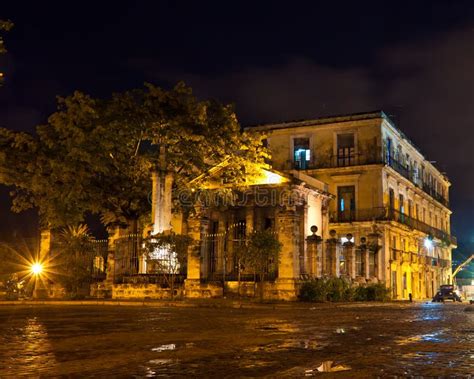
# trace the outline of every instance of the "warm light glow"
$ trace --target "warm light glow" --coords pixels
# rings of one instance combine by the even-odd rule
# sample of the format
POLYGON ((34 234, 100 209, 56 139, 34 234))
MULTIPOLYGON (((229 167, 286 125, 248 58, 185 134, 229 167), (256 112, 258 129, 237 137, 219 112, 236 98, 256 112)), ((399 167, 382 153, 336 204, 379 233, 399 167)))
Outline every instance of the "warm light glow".
POLYGON ((424 245, 427 249, 431 249, 433 246, 433 241, 429 238, 425 238, 424 243, 424 245))
POLYGON ((43 269, 43 267, 41 263, 35 263, 31 266, 31 270, 34 275, 38 275, 42 273, 43 269))
POLYGON ((289 180, 285 178, 280 175, 266 170, 262 170, 262 174, 261 178, 257 179, 255 184, 278 184, 283 183, 288 181, 289 180))

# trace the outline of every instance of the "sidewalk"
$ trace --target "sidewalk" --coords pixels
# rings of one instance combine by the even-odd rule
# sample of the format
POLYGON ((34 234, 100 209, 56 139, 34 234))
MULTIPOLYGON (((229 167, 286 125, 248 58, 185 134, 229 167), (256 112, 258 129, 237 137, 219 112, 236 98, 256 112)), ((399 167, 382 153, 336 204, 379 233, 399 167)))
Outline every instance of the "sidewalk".
POLYGON ((373 302, 352 302, 320 303, 298 302, 264 302, 262 303, 254 299, 218 298, 216 299, 181 299, 172 301, 170 300, 125 300, 101 299, 71 300, 18 300, 14 301, 0 300, 0 306, 123 306, 146 307, 167 308, 171 307, 182 308, 219 308, 250 309, 287 309, 289 308, 315 311, 313 310, 332 308, 349 308, 390 306, 405 307, 416 306, 425 302, 423 301, 418 301, 411 303, 407 301, 373 302))
MULTIPOLYGON (((261 303, 252 299, 202 299, 166 300, 130 300, 94 299, 88 299, 84 300, 16 300, 12 301, 6 300, 0 300, 0 306, 41 306, 45 305, 64 306, 129 306, 160 307, 207 308, 285 308, 294 307, 298 305, 305 309, 315 305, 310 303, 284 302, 267 302, 261 303)), ((322 306, 328 306, 325 304, 319 304, 322 306)))

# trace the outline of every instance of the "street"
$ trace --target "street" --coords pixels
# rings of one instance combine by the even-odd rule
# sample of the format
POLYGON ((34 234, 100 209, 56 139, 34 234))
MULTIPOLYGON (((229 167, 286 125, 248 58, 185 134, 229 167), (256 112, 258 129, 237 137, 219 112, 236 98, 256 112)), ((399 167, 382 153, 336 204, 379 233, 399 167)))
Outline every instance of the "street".
POLYGON ((296 304, 287 304, 255 306, 241 309, 228 307, 162 308, 122 306, 0 306, 0 377, 19 376, 78 376, 151 377, 160 376, 183 377, 250 377, 263 376, 276 377, 333 376, 341 377, 412 376, 467 376, 474 372, 474 312, 465 312, 466 304, 434 304, 430 303, 408 304, 377 304, 362 303, 340 304, 296 304), (318 372, 317 367, 327 360, 349 367, 349 371, 324 374, 318 372))

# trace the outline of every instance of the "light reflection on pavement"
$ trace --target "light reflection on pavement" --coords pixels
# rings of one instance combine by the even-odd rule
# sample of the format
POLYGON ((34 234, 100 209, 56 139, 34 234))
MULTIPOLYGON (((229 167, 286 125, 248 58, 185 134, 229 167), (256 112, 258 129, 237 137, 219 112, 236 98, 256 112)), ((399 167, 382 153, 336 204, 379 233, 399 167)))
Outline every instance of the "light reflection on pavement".
POLYGON ((255 308, 154 308, 99 306, 0 306, 0 377, 31 376, 50 376, 221 377, 263 376, 276 377, 304 377, 307 370, 313 370, 327 360, 351 367, 351 371, 339 374, 339 377, 408 376, 466 376, 474 372, 474 312, 464 312, 465 304, 358 304, 320 305, 299 303, 255 308))

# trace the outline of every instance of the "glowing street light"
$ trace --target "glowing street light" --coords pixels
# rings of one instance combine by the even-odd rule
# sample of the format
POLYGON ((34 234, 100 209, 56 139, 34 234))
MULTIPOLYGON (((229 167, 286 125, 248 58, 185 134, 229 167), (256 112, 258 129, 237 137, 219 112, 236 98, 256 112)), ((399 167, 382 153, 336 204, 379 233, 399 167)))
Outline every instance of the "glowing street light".
POLYGON ((37 263, 32 264, 31 268, 31 272, 35 275, 39 275, 41 274, 43 270, 43 266, 42 264, 37 262, 37 263))

